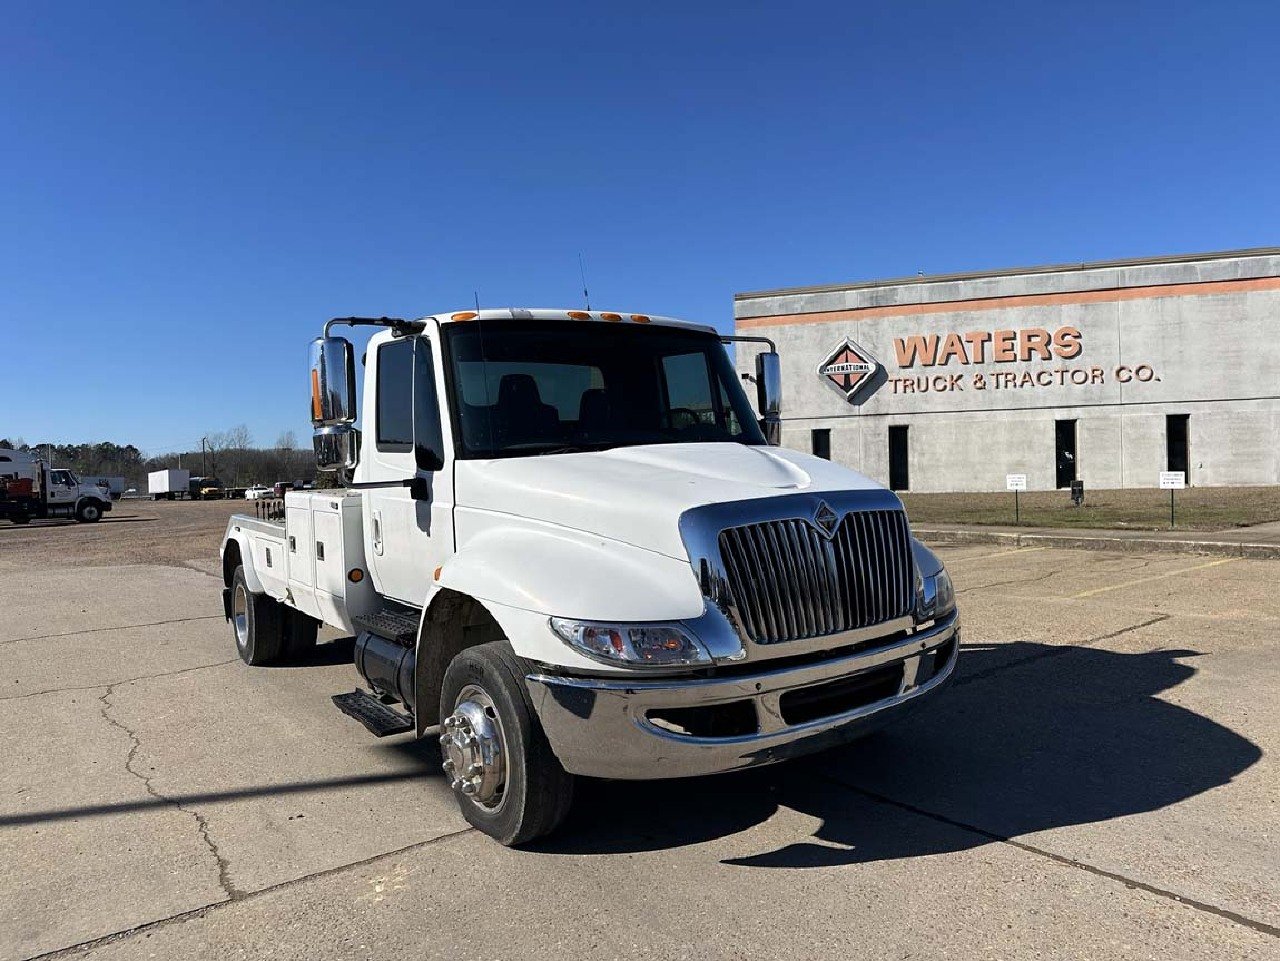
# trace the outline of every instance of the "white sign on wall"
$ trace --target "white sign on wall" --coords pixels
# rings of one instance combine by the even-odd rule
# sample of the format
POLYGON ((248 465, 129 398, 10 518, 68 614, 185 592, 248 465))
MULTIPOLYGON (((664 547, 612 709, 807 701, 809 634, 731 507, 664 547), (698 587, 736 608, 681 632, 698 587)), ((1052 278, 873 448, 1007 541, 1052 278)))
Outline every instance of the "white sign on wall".
POLYGON ((1167 471, 1159 473, 1159 485, 1160 489, 1171 490, 1180 490, 1185 489, 1186 485, 1185 480, 1185 472, 1179 471, 1167 471))
POLYGON ((1006 491, 1027 491, 1027 474, 1006 474, 1006 491))

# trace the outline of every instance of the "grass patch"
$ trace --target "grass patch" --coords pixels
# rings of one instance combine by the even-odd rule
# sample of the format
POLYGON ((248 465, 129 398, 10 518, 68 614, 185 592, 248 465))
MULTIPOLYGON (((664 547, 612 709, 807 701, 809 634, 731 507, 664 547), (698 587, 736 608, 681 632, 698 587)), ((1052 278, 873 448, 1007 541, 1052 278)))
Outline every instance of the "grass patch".
MULTIPOLYGON (((1156 489, 1088 490, 1082 507, 1073 507, 1068 490, 1021 493, 1021 526, 1030 527, 1079 528, 1111 528, 1166 531, 1169 527, 1169 492, 1156 489)), ((1221 530, 1280 520, 1280 487, 1251 488, 1194 488, 1175 492, 1177 529, 1194 530, 1221 530)), ((1014 494, 1006 492, 901 494, 912 524, 946 523, 1013 526, 1014 522, 1014 494)))

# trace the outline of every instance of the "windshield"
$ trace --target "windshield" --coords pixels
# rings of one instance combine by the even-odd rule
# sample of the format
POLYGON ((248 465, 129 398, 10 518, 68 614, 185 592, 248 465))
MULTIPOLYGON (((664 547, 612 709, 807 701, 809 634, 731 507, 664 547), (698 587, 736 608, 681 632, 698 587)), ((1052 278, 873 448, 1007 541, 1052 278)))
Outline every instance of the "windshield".
POLYGON ((719 442, 763 445, 765 441, 727 355, 717 336, 698 330, 591 322, 488 320, 447 326, 455 430, 461 457, 483 458, 577 451, 660 443, 719 442))

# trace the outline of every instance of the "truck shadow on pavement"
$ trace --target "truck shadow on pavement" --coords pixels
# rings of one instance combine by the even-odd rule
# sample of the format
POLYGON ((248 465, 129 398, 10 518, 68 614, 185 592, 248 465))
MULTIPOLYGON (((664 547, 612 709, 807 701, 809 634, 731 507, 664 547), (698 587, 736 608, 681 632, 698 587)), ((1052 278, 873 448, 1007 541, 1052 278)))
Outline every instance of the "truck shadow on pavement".
POLYGON ((903 720, 852 745, 787 764, 719 777, 665 782, 584 781, 567 829, 534 848, 547 853, 622 853, 688 845, 742 832, 775 816, 812 834, 806 840, 752 852, 753 836, 741 838, 745 851, 723 863, 755 867, 798 868, 864 863, 964 850, 1053 828, 1101 821, 1160 809, 1229 782, 1261 758, 1260 748, 1222 725, 1156 696, 1193 676, 1193 650, 1125 653, 1078 646, 1019 643, 964 648, 951 689, 903 720))

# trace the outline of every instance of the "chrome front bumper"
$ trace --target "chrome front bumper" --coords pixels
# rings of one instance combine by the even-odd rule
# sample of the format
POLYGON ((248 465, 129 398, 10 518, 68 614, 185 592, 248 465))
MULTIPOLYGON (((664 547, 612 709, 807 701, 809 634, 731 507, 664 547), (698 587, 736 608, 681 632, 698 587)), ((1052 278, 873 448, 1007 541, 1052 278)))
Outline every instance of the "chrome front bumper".
POLYGON ((761 662, 759 671, 722 677, 627 680, 563 676, 537 672, 526 675, 528 690, 553 749, 566 770, 574 774, 623 779, 650 779, 695 776, 772 763, 835 746, 863 735, 923 696, 945 684, 954 671, 959 643, 959 618, 953 613, 949 618, 890 643, 822 661, 769 668, 769 662, 761 662), (738 724, 754 715, 754 731, 706 737, 672 725, 668 717, 699 717, 682 709, 721 709, 738 724), (841 709, 842 700, 855 704, 841 709), (821 713, 827 705, 834 713, 821 713))

